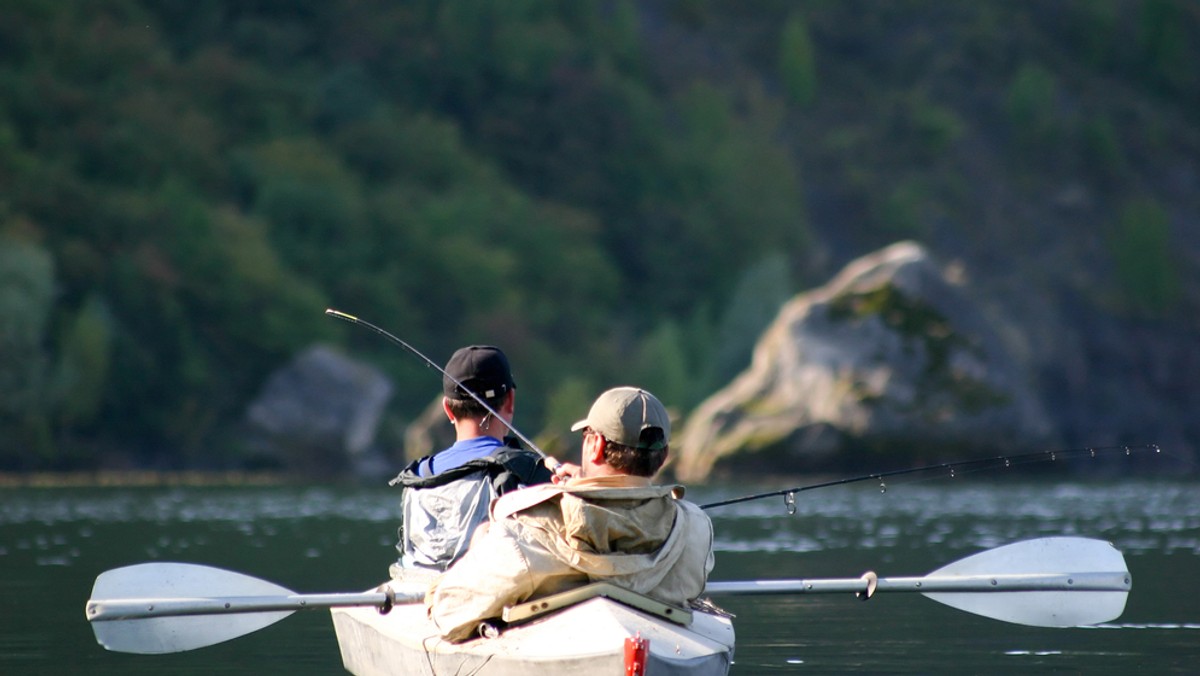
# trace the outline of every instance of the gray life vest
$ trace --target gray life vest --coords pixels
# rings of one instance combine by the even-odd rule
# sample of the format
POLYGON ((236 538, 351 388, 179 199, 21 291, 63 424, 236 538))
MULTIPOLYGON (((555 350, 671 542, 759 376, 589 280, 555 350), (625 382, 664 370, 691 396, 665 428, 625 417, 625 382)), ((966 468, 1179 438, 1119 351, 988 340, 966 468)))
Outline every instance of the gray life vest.
POLYGON ((418 467, 425 459, 414 461, 389 483, 405 488, 401 499, 402 522, 397 545, 402 567, 444 570, 464 554, 476 529, 487 520, 491 501, 502 494, 529 485, 549 482, 551 474, 536 453, 524 449, 505 447, 489 456, 469 461, 462 465, 430 477, 420 477, 418 467))

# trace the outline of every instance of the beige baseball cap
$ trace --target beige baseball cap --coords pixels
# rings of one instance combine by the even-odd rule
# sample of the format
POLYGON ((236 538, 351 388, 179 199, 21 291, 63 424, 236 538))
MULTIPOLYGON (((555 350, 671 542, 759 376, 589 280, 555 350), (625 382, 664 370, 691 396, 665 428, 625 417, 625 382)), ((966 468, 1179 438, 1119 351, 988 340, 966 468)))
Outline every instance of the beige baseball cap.
POLYGON ((609 440, 629 447, 656 450, 669 444, 670 420, 665 407, 653 394, 636 387, 618 387, 606 391, 598 397, 589 411, 587 418, 576 423, 570 428, 574 432, 589 427, 609 440))

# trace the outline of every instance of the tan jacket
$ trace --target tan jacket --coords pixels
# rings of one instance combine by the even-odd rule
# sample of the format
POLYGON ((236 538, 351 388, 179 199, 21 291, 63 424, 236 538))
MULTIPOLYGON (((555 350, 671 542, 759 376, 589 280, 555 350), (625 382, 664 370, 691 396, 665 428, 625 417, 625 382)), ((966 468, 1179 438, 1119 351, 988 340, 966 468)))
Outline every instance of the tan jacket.
POLYGON ((460 641, 472 637, 481 620, 498 617, 504 607, 594 581, 605 580, 671 604, 684 605, 701 594, 713 565, 711 522, 697 505, 675 498, 682 488, 651 485, 648 479, 626 476, 576 479, 564 485, 539 485, 511 493, 493 502, 491 525, 477 536, 464 556, 435 582, 425 597, 430 617, 447 640, 460 641))

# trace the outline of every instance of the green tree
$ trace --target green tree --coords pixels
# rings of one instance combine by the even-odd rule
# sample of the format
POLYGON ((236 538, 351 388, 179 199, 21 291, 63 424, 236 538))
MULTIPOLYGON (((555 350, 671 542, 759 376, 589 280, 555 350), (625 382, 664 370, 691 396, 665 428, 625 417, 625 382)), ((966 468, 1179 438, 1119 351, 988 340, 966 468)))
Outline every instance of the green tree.
POLYGON ((666 320, 643 338, 637 351, 632 370, 637 375, 634 384, 654 392, 659 399, 671 406, 690 405, 696 398, 696 388, 701 384, 695 376, 697 371, 688 363, 686 337, 675 322, 666 320))
POLYGON ((1007 110, 1016 138, 1026 150, 1035 150, 1053 143, 1058 128, 1057 113, 1057 83, 1055 77, 1041 65, 1034 63, 1026 63, 1019 69, 1009 86, 1007 96, 1007 110))
POLYGON ((70 321, 61 340, 55 379, 56 389, 63 393, 61 405, 57 413, 58 424, 65 428, 91 426, 96 421, 108 382, 113 340, 113 318, 106 302, 97 295, 92 293, 70 321))
POLYGON ((55 399, 49 383, 49 358, 45 343, 54 295, 54 262, 49 252, 39 245, 0 234, 0 466, 11 468, 36 468, 46 465, 54 452, 47 415, 55 399))
POLYGON ((1163 317, 1176 307, 1181 295, 1181 280, 1172 242, 1169 214, 1155 199, 1144 197, 1132 200, 1123 207, 1108 239, 1109 247, 1116 261, 1116 270, 1126 307, 1134 314, 1155 317, 1163 317))
POLYGON ((1194 40, 1200 24, 1195 14, 1195 7, 1190 3, 1171 0, 1143 0, 1138 8, 1136 44, 1139 51, 1146 79, 1152 84, 1167 92, 1183 95, 1191 94, 1190 98, 1195 101, 1194 87, 1199 83, 1188 53, 1188 40, 1194 40))
POLYGON ((818 81, 813 45, 806 21, 799 13, 794 13, 789 16, 784 24, 780 39, 779 70, 783 88, 789 101, 800 106, 809 106, 815 101, 818 81))
POLYGON ((715 349, 712 358, 711 387, 722 387, 740 372, 749 366, 754 347, 764 331, 777 316, 781 308, 795 292, 790 271, 789 258, 781 252, 774 252, 748 268, 742 274, 728 302, 716 331, 715 349))
POLYGON ((670 175, 675 183, 662 199, 663 223, 642 233, 642 248, 628 253, 650 257, 656 265, 647 276, 663 275, 659 293, 670 294, 676 314, 684 314, 698 298, 726 298, 741 271, 773 250, 797 257, 808 246, 810 237, 801 190, 799 167, 787 149, 778 142, 782 117, 778 104, 764 97, 761 90, 753 90, 745 104, 747 113, 737 116, 731 96, 709 85, 698 84, 689 89, 678 105, 684 114, 682 136, 671 148, 670 175))

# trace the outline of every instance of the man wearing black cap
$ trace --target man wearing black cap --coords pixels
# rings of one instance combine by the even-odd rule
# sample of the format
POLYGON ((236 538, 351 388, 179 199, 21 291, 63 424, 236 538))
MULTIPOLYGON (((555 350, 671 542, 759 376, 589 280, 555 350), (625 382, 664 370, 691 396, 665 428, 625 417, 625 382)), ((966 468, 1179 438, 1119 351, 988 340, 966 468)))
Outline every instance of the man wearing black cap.
POLYGON ((402 500, 403 523, 397 548, 401 555, 398 564, 402 569, 443 570, 462 556, 478 526, 488 519, 488 507, 495 497, 524 486, 548 482, 552 476, 537 453, 520 448, 514 439, 505 437, 515 411, 515 385, 506 355, 497 347, 473 345, 457 350, 447 363, 443 380, 443 410, 456 431, 456 442, 445 450, 410 463, 391 483, 405 488, 402 500), (465 391, 464 386, 488 403, 487 408, 465 391))
POLYGON ((536 486, 501 497, 492 505, 492 522, 466 555, 437 579, 424 597, 430 617, 445 640, 460 641, 474 637, 481 622, 501 616, 503 608, 599 580, 608 582, 669 604, 686 607, 701 595, 714 562, 712 523, 699 507, 682 499, 682 486, 653 485, 651 478, 661 468, 669 452, 670 424, 667 412, 656 396, 640 388, 620 387, 608 390, 595 401, 586 418, 571 428, 583 432, 580 464, 561 464, 554 484, 536 486))

